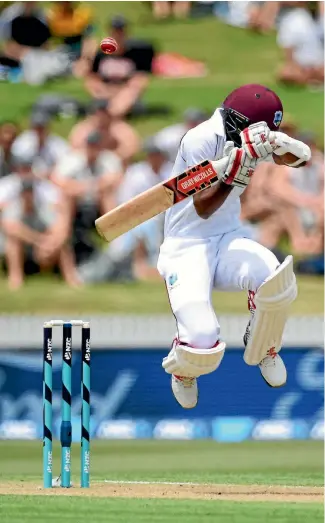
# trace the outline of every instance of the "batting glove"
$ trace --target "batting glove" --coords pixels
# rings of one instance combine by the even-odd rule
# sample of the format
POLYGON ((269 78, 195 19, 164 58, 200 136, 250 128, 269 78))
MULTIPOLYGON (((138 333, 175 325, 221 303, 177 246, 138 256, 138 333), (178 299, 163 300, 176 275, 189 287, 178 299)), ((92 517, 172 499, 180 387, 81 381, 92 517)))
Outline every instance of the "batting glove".
POLYGON ((267 122, 259 122, 249 126, 249 127, 243 130, 240 134, 243 149, 250 158, 259 159, 266 159, 274 150, 274 146, 271 145, 270 140, 270 130, 266 123, 267 122))
POLYGON ((257 164, 257 159, 251 159, 243 149, 235 148, 233 142, 226 142, 223 155, 228 156, 228 164, 227 164, 224 172, 221 177, 222 180, 225 184, 245 188, 249 183, 252 175, 257 164))
POLYGON ((311 158, 311 151, 309 146, 303 142, 302 142, 291 137, 284 133, 276 131, 270 133, 272 141, 274 145, 274 153, 279 156, 282 156, 289 153, 297 157, 297 161, 296 161, 289 165, 293 167, 298 167, 301 163, 308 162, 311 158))

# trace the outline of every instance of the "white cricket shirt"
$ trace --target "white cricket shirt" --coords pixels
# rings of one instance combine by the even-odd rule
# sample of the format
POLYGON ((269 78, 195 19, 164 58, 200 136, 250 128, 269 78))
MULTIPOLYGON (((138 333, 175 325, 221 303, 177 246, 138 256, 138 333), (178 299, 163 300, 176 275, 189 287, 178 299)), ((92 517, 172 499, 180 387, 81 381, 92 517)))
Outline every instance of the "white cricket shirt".
MULTIPOLYGON (((164 234, 165 239, 178 237, 200 239, 208 238, 229 232, 236 229, 241 225, 240 218, 240 202, 239 197, 244 189, 234 187, 222 206, 207 219, 203 219, 198 216, 193 203, 193 197, 189 197, 166 211, 164 234)), ((212 117, 189 131, 184 137, 180 145, 172 173, 173 177, 185 170, 205 160, 216 160, 222 158, 226 138, 223 120, 219 109, 217 109, 212 117)))

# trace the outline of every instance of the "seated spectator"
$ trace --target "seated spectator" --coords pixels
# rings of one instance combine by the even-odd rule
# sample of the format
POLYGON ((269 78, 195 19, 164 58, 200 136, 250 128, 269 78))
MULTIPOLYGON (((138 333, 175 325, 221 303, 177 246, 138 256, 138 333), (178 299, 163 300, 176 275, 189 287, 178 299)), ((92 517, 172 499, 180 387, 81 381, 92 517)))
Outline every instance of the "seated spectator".
POLYGON ((271 248, 276 246, 283 232, 288 235, 293 251, 299 254, 318 254, 323 251, 324 225, 324 158, 316 146, 314 138, 309 134, 304 134, 296 137, 309 145, 312 151, 312 158, 305 166, 299 169, 295 169, 285 166, 274 166, 274 174, 269 184, 269 193, 274 205, 274 214, 264 220, 260 226, 260 241, 265 245, 271 248))
POLYGON ((39 6, 39 2, 15 2, 2 12, 0 19, 0 39, 4 41, 3 49, 0 53, 0 63, 4 69, 8 69, 7 77, 10 81, 17 81, 17 78, 21 79, 30 84, 39 85, 43 83, 48 79, 68 74, 72 68, 68 54, 58 49, 49 49, 48 45, 51 35, 46 18, 42 10, 39 6))
POLYGON ((30 49, 40 48, 45 47, 50 38, 50 31, 43 12, 40 8, 37 2, 32 1, 30 2, 15 2, 3 11, 0 18, 0 39, 5 41, 0 58, 0 64, 14 68, 19 67, 21 59, 30 49))
MULTIPOLYGON (((250 2, 249 22, 248 26, 252 29, 264 34, 268 33, 275 29, 278 15, 280 11, 281 6, 281 2, 275 1, 264 1, 262 2, 258 1, 250 2)), ((232 2, 233 4, 236 2, 232 2)))
POLYGON ((317 22, 308 9, 308 2, 293 2, 283 2, 283 7, 284 11, 280 19, 277 38, 278 45, 283 51, 284 63, 279 72, 278 79, 283 82, 304 85, 310 84, 323 85, 324 77, 324 49, 317 22))
POLYGON ((221 1, 214 3, 214 15, 230 25, 237 27, 249 28, 265 34, 274 28, 276 19, 278 14, 281 2, 273 1, 257 1, 245 0, 240 2, 237 0, 225 2, 221 1))
POLYGON ((96 56, 92 64, 91 73, 87 76, 85 84, 87 91, 95 98, 110 100, 110 106, 109 111, 115 117, 121 117, 131 112, 143 94, 149 83, 149 74, 152 70, 152 62, 154 55, 154 51, 151 44, 138 40, 128 39, 127 28, 127 21, 122 17, 115 17, 112 21, 107 33, 114 38, 118 45, 118 50, 110 56, 100 51, 96 56))
POLYGON ((241 217, 244 222, 249 222, 252 224, 261 221, 271 214, 272 216, 274 213, 274 203, 270 197, 269 188, 270 181, 274 173, 274 163, 263 162, 258 164, 250 183, 247 188, 241 196, 242 210, 241 217))
POLYGON ((112 118, 108 111, 108 102, 105 100, 95 100, 92 105, 91 110, 91 114, 84 120, 76 124, 71 131, 69 139, 71 146, 77 149, 84 148, 87 137, 91 132, 98 131, 102 136, 103 141, 102 145, 104 149, 110 150, 116 153, 126 165, 139 149, 139 138, 136 132, 129 124, 122 120, 112 118))
POLYGON ((57 164, 52 175, 53 182, 58 186, 69 201, 71 213, 74 217, 73 236, 73 243, 78 264, 95 250, 95 245, 90 236, 90 232, 93 228, 95 219, 116 205, 116 192, 122 176, 122 164, 118 156, 114 152, 102 150, 102 137, 97 131, 88 135, 84 150, 68 152, 57 164))
POLYGON ((170 161, 175 161, 177 153, 181 140, 188 130, 198 125, 208 118, 205 112, 196 108, 188 108, 184 114, 184 121, 181 123, 172 125, 165 128, 158 132, 154 137, 155 142, 159 147, 169 157, 170 161))
MULTIPOLYGON (((111 242, 105 250, 96 254, 79 267, 79 275, 83 282, 89 283, 112 280, 134 279, 145 280, 155 279, 159 277, 156 268, 159 249, 162 240, 163 224, 163 216, 161 215, 146 222, 111 242)), ((135 196, 170 177, 173 165, 153 140, 148 140, 143 147, 146 155, 146 160, 130 166, 127 170, 117 195, 117 203, 119 204, 129 200, 135 196)))
MULTIPOLYGON (((249 185, 241 196, 241 217, 244 222, 249 222, 247 225, 255 239, 259 233, 259 227, 258 223, 262 221, 267 217, 272 219, 268 223, 272 222, 273 227, 275 223, 281 229, 281 221, 278 215, 275 211, 276 203, 270 194, 269 187, 273 182, 274 175, 277 184, 278 178, 278 167, 272 162, 260 162, 256 169, 249 185)), ((281 124, 280 130, 290 136, 297 137, 297 127, 288 119, 281 124)))
POLYGON ((75 75, 79 77, 84 76, 88 73, 92 62, 97 50, 97 43, 93 35, 93 15, 90 7, 78 2, 68 1, 53 2, 47 13, 47 19, 51 34, 56 40, 66 46, 70 57, 73 61, 73 71, 75 75))
POLYGON ((153 1, 152 4, 153 14, 154 18, 159 19, 165 19, 170 17, 181 18, 186 18, 189 16, 191 7, 191 2, 187 1, 153 1))
POLYGON ((14 142, 12 148, 13 155, 18 156, 24 155, 28 150, 28 153, 34 156, 34 168, 38 175, 44 178, 48 178, 51 174, 53 167, 57 162, 69 149, 67 142, 62 138, 50 132, 50 119, 49 114, 38 112, 31 116, 29 129, 21 133, 14 142))
POLYGON ((16 124, 12 122, 8 121, 9 122, 3 122, 0 126, 0 178, 7 175, 11 173, 13 168, 12 161, 12 145, 18 134, 18 128, 16 124))
POLYGON ((5 263, 4 268, 8 273, 8 279, 9 287, 13 290, 18 289, 23 284, 24 276, 38 273, 44 269, 52 269, 56 266, 59 267, 66 282, 73 286, 79 283, 75 268, 74 259, 71 248, 68 244, 70 229, 70 217, 64 200, 50 182, 36 179, 32 169, 33 156, 27 155, 14 158, 15 172, 0 180, 0 201, 2 198, 2 229, 5 236, 5 263))

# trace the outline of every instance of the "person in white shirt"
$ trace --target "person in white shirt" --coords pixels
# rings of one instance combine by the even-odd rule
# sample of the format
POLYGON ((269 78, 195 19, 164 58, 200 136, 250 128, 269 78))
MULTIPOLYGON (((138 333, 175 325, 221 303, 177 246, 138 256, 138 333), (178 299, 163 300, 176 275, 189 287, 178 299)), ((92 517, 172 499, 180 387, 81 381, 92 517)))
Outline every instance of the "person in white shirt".
POLYGON ((5 269, 8 273, 8 282, 10 289, 16 290, 23 284, 24 276, 38 273, 44 268, 48 269, 58 266, 65 280, 69 285, 74 286, 80 284, 77 276, 73 253, 68 241, 70 230, 71 220, 65 200, 54 185, 47 180, 37 179, 32 169, 33 156, 27 154, 14 158, 15 172, 0 180, 1 227, 5 237, 5 269))
MULTIPOLYGON (((158 275, 156 265, 163 233, 163 216, 161 215, 146 222, 111 242, 105 251, 99 253, 79 268, 80 277, 87 283, 115 279, 138 279, 142 280, 157 279, 158 275)), ((146 154, 145 160, 129 166, 117 191, 117 204, 123 203, 170 177, 173 166, 152 138, 145 142, 143 149, 146 154)))
POLYGON ((109 105, 108 100, 94 100, 91 106, 91 112, 89 116, 75 125, 72 129, 69 138, 70 143, 73 148, 77 149, 84 148, 87 136, 92 132, 97 131, 103 135, 103 148, 115 152, 121 158, 125 165, 129 163, 131 159, 138 151, 140 147, 140 141, 138 135, 133 127, 128 123, 121 119, 112 118, 109 112, 109 105))
POLYGON ((17 125, 14 122, 6 121, 0 125, 0 178, 9 174, 12 172, 12 146, 18 134, 19 130, 17 125))
POLYGON ((23 132, 17 137, 12 146, 12 152, 13 156, 19 156, 24 155, 28 152, 34 156, 33 168, 37 174, 43 178, 49 178, 55 165, 59 159, 69 151, 69 147, 66 141, 62 138, 50 132, 50 117, 47 113, 41 112, 37 112, 31 115, 30 124, 30 129, 23 132))
POLYGON ((72 150, 62 158, 55 167, 51 179, 62 191, 69 203, 71 213, 74 218, 73 235, 73 241, 77 263, 81 263, 96 250, 96 246, 89 232, 93 229, 94 222, 98 216, 106 212, 116 205, 117 189, 122 179, 123 168, 121 160, 114 152, 103 149, 103 140, 101 134, 96 131, 88 135, 85 148, 81 150, 72 150))
POLYGON ((155 142, 160 149, 168 156, 169 160, 173 162, 175 161, 180 143, 184 135, 192 128, 203 122, 207 116, 202 110, 195 108, 188 108, 184 114, 184 121, 167 127, 158 132, 154 137, 155 142))
POLYGON ((283 7, 284 11, 280 18, 277 37, 278 44, 283 51, 284 57, 284 63, 279 73, 279 80, 287 83, 306 84, 318 84, 323 85, 324 77, 324 48, 317 20, 314 20, 308 8, 308 2, 284 2, 283 7))
POLYGON ((70 151, 60 159, 54 170, 52 178, 55 183, 70 197, 81 204, 92 204, 99 207, 102 212, 113 204, 108 204, 108 200, 115 200, 116 190, 121 180, 122 172, 122 164, 120 159, 114 152, 103 150, 102 138, 101 134, 95 131, 88 135, 85 148, 79 151, 70 151))
MULTIPOLYGON (((281 340, 290 303, 295 299, 297 293, 291 255, 281 265, 272 252, 247 237, 240 220, 240 195, 248 184, 258 161, 271 160, 275 150, 277 162, 289 161, 292 166, 303 165, 310 157, 310 147, 277 131, 282 120, 283 110, 281 101, 275 93, 266 87, 254 83, 235 89, 209 119, 191 130, 182 139, 172 173, 174 176, 205 160, 215 160, 225 157, 228 162, 225 171, 218 172, 218 181, 215 185, 184 200, 165 212, 164 241, 160 249, 158 269, 166 284, 170 305, 177 324, 177 332, 171 350, 162 365, 166 372, 172 375, 172 391, 177 401, 185 408, 196 407, 198 395, 197 377, 215 371, 220 364, 225 350, 218 321, 212 305, 211 294, 214 287, 221 291, 245 290, 248 294, 248 302, 251 315, 244 338, 245 351, 244 356, 246 363, 259 366, 262 376, 271 387, 283 386, 287 377, 285 366, 278 353, 281 348, 281 340)), ((220 310, 222 310, 222 295, 220 295, 220 310)))

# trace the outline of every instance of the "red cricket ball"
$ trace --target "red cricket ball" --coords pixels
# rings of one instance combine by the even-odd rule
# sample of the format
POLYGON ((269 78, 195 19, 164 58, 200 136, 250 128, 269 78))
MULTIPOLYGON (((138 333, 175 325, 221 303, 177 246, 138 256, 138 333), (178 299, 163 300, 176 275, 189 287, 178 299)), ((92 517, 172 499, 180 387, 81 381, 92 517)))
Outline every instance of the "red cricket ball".
POLYGON ((117 43, 114 38, 109 37, 105 37, 101 42, 100 47, 102 51, 106 54, 113 54, 117 49, 118 48, 117 43))

